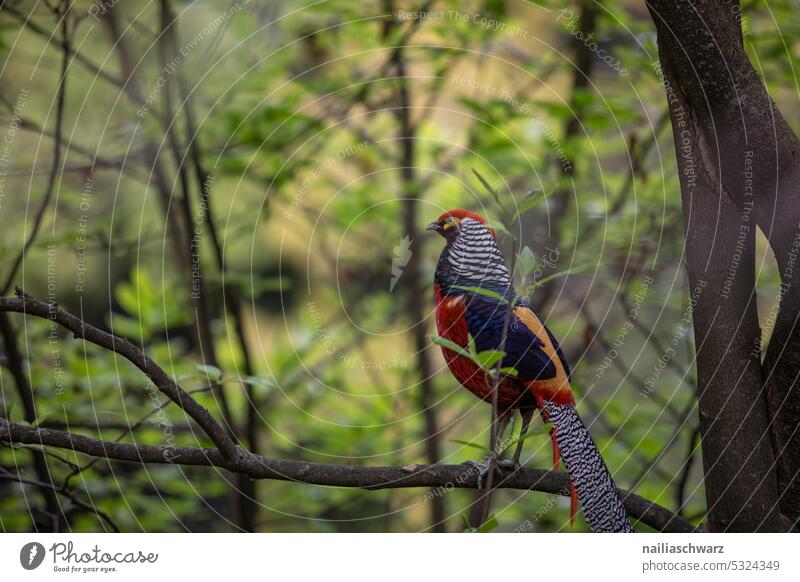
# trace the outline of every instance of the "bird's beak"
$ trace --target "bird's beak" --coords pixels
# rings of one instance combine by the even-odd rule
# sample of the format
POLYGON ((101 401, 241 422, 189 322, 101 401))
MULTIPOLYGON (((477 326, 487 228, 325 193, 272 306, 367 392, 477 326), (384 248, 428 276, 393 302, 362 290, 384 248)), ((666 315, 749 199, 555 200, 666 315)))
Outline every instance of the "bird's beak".
POLYGON ((430 231, 434 231, 441 232, 442 230, 442 225, 438 222, 432 222, 425 227, 425 230, 430 231))

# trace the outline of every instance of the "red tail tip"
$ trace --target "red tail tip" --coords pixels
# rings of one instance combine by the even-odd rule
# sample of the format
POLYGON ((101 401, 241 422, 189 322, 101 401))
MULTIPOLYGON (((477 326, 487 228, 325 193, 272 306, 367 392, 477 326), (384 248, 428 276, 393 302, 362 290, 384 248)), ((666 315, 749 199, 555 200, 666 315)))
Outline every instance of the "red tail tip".
POLYGON ((570 526, 572 527, 574 524, 575 517, 577 513, 578 504, 578 500, 577 491, 571 480, 570 482, 570 526))

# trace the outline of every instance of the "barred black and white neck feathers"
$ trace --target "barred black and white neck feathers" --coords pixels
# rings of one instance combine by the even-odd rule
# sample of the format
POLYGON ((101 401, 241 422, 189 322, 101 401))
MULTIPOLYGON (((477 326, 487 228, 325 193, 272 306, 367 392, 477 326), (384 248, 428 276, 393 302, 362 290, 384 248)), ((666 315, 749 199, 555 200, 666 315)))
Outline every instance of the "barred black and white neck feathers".
POLYGON ((436 276, 438 282, 446 291, 455 286, 462 287, 474 286, 492 290, 505 294, 511 287, 511 279, 500 249, 488 228, 471 218, 464 218, 460 224, 460 234, 444 248, 438 262, 436 276))

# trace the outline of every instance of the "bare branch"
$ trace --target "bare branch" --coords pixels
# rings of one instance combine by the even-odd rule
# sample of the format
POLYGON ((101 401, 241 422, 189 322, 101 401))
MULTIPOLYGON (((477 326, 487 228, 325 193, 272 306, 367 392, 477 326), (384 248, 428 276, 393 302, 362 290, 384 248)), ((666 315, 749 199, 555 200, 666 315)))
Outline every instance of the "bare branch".
POLYGON ((131 362, 153 381, 157 388, 167 396, 197 422, 226 458, 235 458, 244 453, 228 435, 224 428, 212 417, 208 410, 199 404, 144 352, 125 339, 92 326, 76 316, 64 310, 54 303, 49 303, 32 298, 18 289, 18 297, 0 297, 0 311, 24 313, 53 321, 72 332, 76 338, 80 338, 105 348, 122 356, 131 362))
POLYGON ((0 11, 7 14, 24 26, 29 30, 56 48, 61 48, 70 57, 80 64, 97 77, 103 79, 116 86, 122 88, 124 85, 123 81, 105 71, 85 56, 54 36, 51 31, 44 28, 33 21, 30 14, 27 15, 20 12, 9 3, 5 2, 0 5, 0 11))
POLYGON ((46 489, 50 491, 61 495, 69 499, 76 506, 89 512, 96 514, 100 519, 104 521, 116 532, 121 531, 112 519, 103 511, 92 504, 84 502, 73 492, 65 487, 57 488, 52 483, 22 478, 22 477, 8 471, 4 468, 0 466, 0 479, 5 479, 24 484, 35 486, 41 489, 46 489))
MULTIPOLYGON (((150 418, 161 411, 169 405, 169 400, 154 408, 134 423, 123 428, 121 433, 113 442, 120 442, 124 438, 130 434, 131 435, 150 418)), ((70 480, 89 469, 102 459, 97 457, 85 465, 74 465, 70 474, 65 478, 63 486, 65 489, 68 485, 70 480)), ((209 391, 212 387, 205 387, 189 391, 189 394, 209 391)))
MULTIPOLYGON (((407 465, 403 467, 372 467, 315 463, 265 458, 258 455, 247 455, 228 460, 216 449, 192 447, 138 445, 108 442, 60 431, 34 428, 10 422, 0 417, 0 442, 43 445, 61 448, 114 460, 144 463, 216 467, 257 479, 268 479, 316 485, 358 488, 372 490, 414 487, 441 488, 433 490, 435 495, 443 495, 449 488, 476 488, 477 470, 474 466, 456 465, 407 465)), ((626 509, 630 516, 659 531, 672 532, 690 532, 694 530, 691 524, 667 509, 637 495, 620 490, 626 509)), ((568 474, 534 469, 521 469, 499 480, 495 488, 530 490, 564 495, 568 495, 569 479, 568 474)))
POLYGON ((7 293, 14 281, 18 270, 22 266, 25 256, 37 237, 46 211, 50 203, 55 188, 55 184, 61 164, 62 152, 62 138, 66 93, 66 86, 67 74, 70 62, 70 43, 68 13, 68 4, 66 4, 64 10, 60 15, 61 23, 61 35, 63 51, 60 75, 56 98, 56 111, 53 147, 53 162, 50 170, 43 200, 35 216, 32 229, 20 252, 17 256, 8 275, 0 293, 7 293))

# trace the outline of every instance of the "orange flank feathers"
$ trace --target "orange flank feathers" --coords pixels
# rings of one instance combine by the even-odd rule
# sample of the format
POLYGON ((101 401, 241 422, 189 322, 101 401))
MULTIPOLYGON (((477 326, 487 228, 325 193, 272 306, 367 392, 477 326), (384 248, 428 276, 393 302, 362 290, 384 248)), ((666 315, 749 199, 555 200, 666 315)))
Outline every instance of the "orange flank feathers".
POLYGON ((569 379, 552 342, 544 326, 537 316, 528 307, 516 307, 513 312, 520 320, 542 343, 542 349, 549 358, 555 367, 556 373, 554 377, 546 380, 536 380, 526 383, 526 387, 533 391, 539 401, 546 400, 561 404, 574 405, 575 401, 569 383, 569 379))

